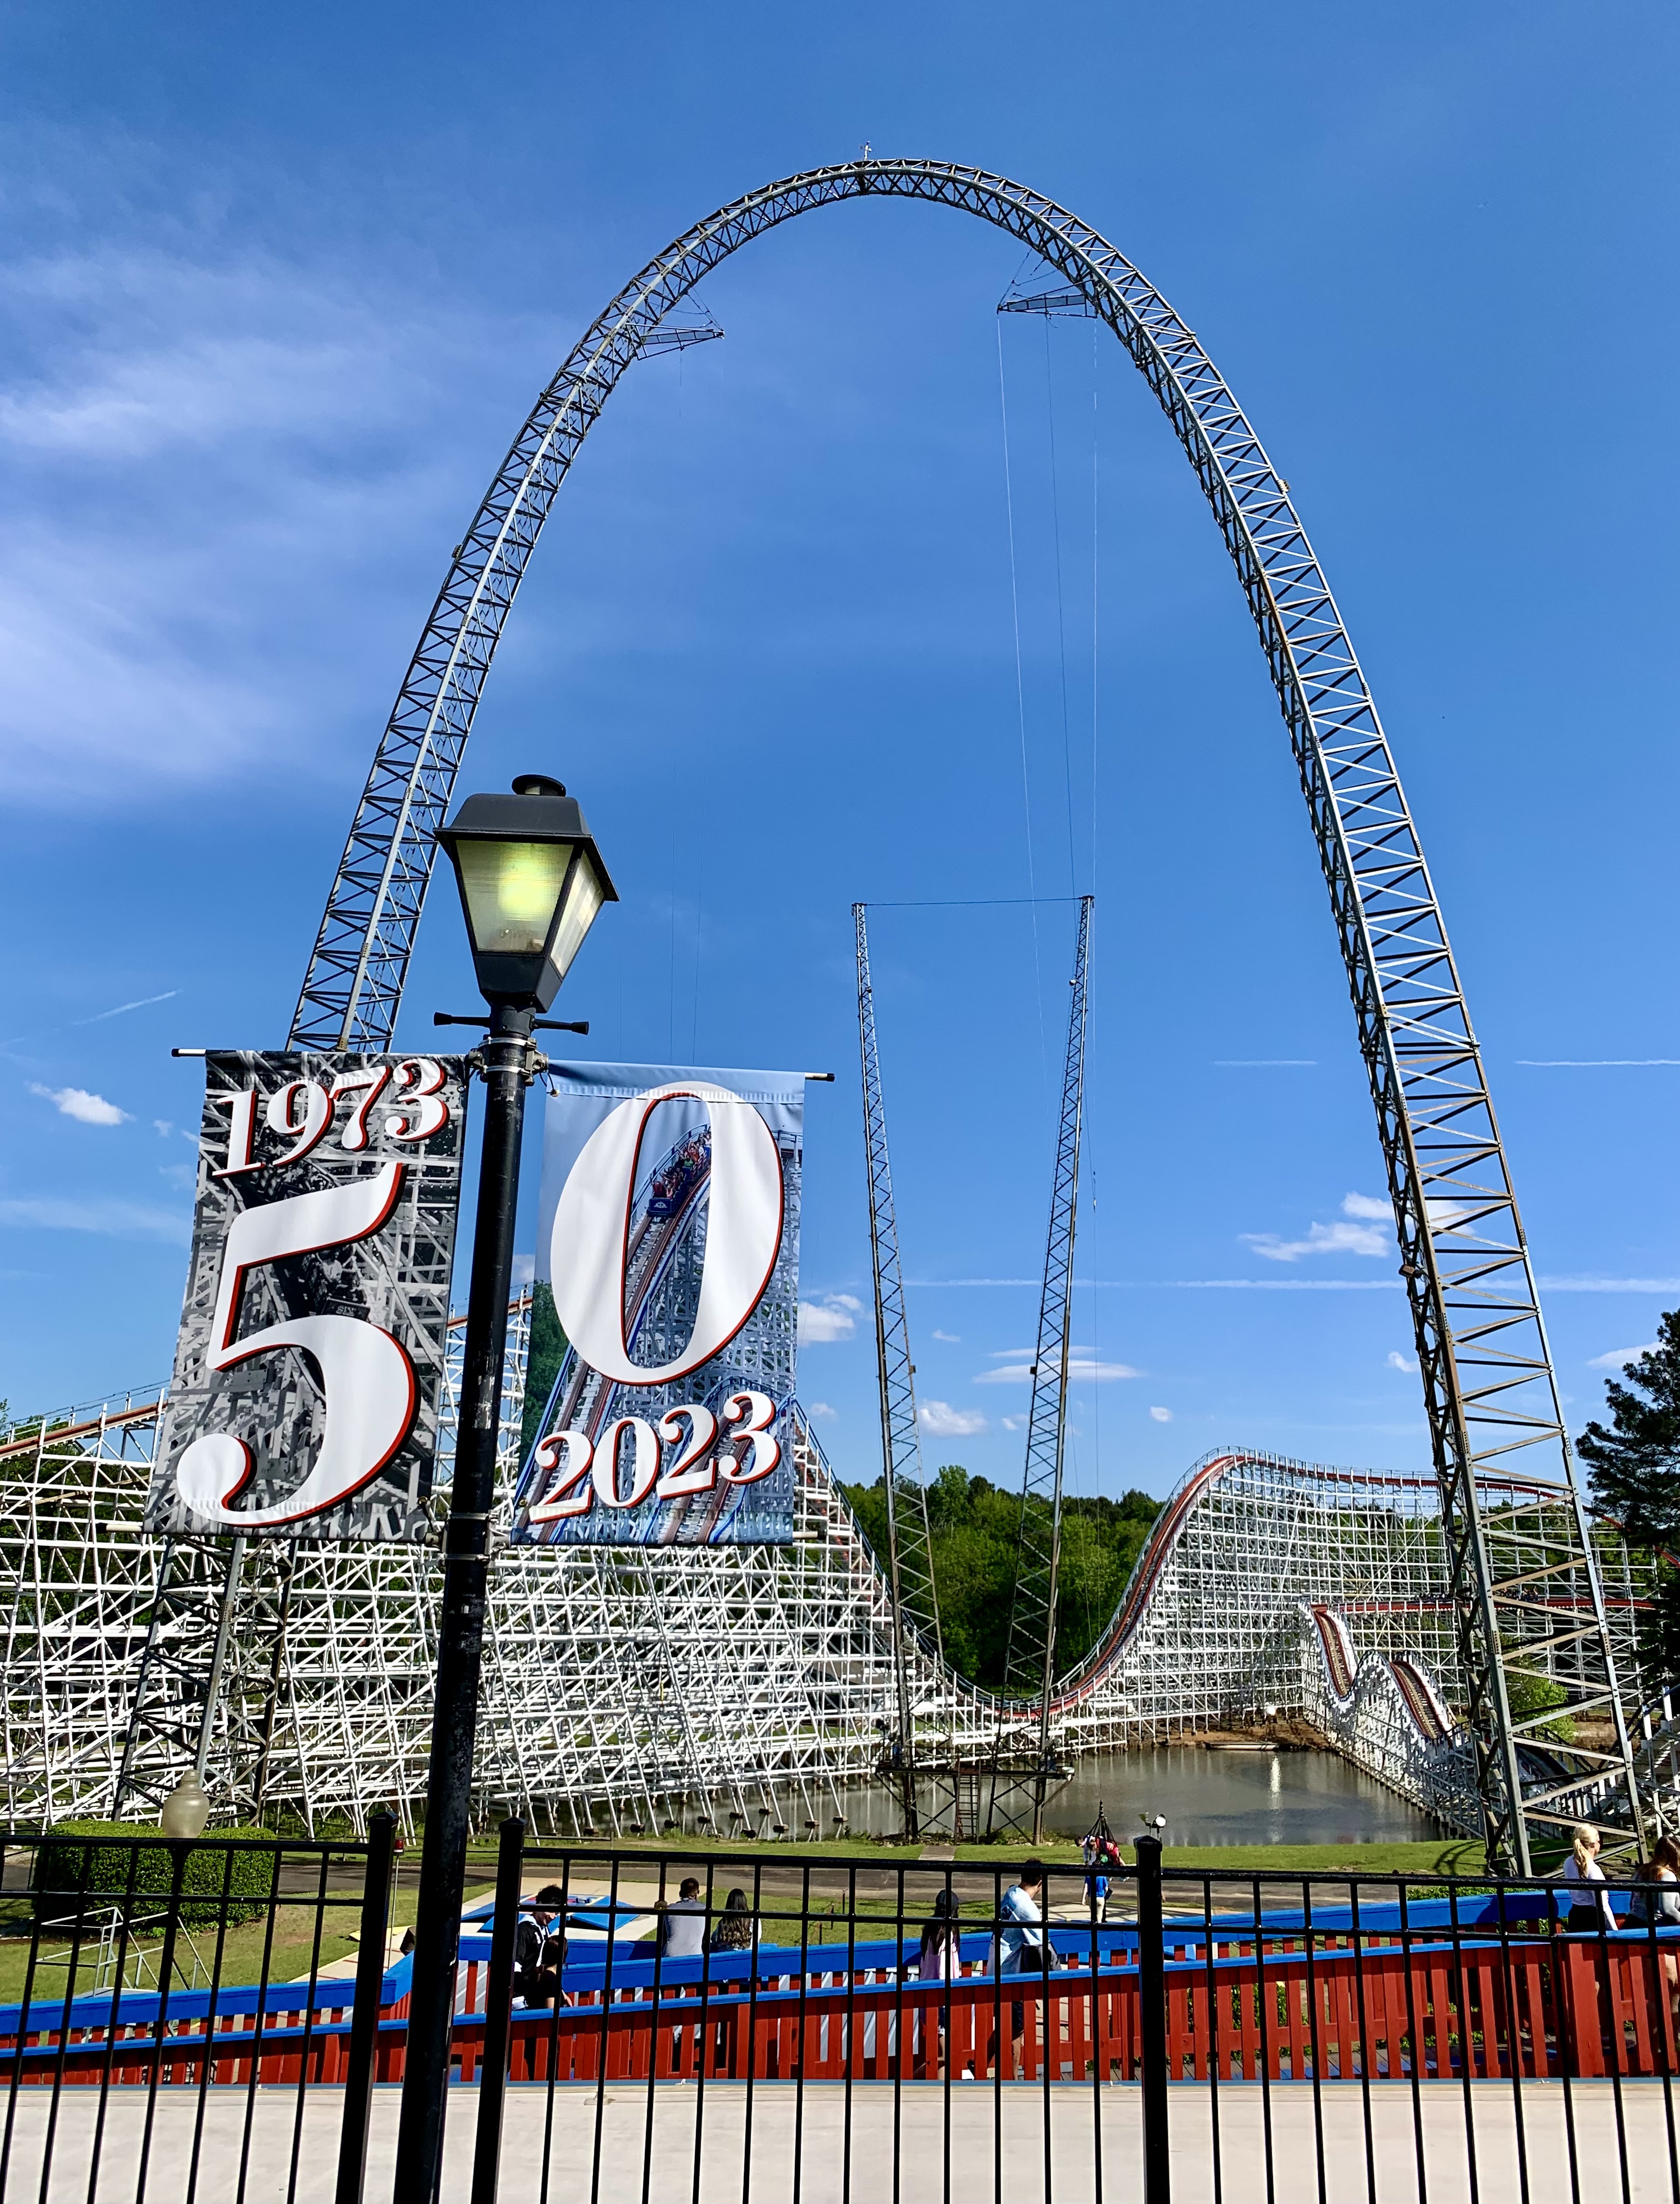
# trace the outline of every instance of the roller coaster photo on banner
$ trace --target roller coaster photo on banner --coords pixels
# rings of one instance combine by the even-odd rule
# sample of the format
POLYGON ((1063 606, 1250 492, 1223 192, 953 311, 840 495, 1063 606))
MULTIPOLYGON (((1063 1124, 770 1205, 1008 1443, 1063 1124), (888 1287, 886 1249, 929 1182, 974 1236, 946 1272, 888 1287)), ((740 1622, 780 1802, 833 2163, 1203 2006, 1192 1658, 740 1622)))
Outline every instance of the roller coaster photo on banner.
POLYGON ((545 1128, 536 1279, 549 1283, 566 1347, 516 1493, 514 1543, 659 1546, 792 1543, 796 1473, 787 1412, 794 1388, 804 1081, 801 1074, 602 1064, 553 1065, 545 1128))
POLYGON ((155 1535, 260 1535, 325 1541, 418 1539, 426 1537, 449 1317, 449 1291, 459 1204, 466 1090, 458 1058, 376 1054, 209 1052, 193 1233, 175 1369, 159 1426, 145 1522, 155 1535))

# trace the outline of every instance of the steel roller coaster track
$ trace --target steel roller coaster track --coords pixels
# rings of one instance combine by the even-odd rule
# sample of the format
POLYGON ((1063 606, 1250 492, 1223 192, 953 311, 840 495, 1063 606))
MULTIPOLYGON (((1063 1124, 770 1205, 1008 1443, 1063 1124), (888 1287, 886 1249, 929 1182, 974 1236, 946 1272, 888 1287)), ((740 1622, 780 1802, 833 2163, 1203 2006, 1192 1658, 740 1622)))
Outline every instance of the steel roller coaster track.
POLYGON ((455 552, 382 738, 328 903, 291 1028, 293 1046, 381 1049, 392 1036, 442 820, 494 652, 541 526, 582 443, 621 376, 703 275, 763 232, 813 210, 853 198, 904 198, 940 204, 990 222, 1027 246, 1121 341, 1149 385, 1186 453, 1230 553, 1277 691, 1330 896, 1387 1171, 1440 1487, 1449 1581, 1490 1851, 1527 1872, 1530 1836, 1566 1818, 1585 1779, 1622 1785, 1636 1822, 1637 1781, 1604 1601, 1576 1478, 1526 1244, 1474 1031, 1417 832, 1360 664, 1283 479, 1192 329, 1111 243, 1056 203, 1009 179, 944 162, 869 157, 793 175, 748 193, 692 227, 640 271, 595 322, 537 400, 455 552), (1524 1715, 1534 1682, 1562 1684, 1581 1734, 1614 1741, 1576 1749, 1566 1777, 1525 1793, 1518 1751, 1559 1716, 1556 1706, 1524 1715), (1552 1492, 1544 1535, 1490 1537, 1483 1477, 1522 1455, 1523 1484, 1552 1492))

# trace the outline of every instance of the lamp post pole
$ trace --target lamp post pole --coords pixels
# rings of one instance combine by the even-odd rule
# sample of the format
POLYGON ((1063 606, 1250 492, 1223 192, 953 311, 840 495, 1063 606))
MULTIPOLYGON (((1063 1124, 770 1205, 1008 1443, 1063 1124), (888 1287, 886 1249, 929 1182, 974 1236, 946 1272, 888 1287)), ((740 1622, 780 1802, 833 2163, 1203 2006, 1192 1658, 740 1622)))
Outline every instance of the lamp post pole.
POLYGON ((443 1537, 444 1583, 407 2037, 393 2193, 405 2204, 432 2204, 440 2176, 489 1566, 489 1549, 524 1099, 531 1069, 532 1009, 499 1003, 481 1051, 487 1094, 451 1502, 443 1537))

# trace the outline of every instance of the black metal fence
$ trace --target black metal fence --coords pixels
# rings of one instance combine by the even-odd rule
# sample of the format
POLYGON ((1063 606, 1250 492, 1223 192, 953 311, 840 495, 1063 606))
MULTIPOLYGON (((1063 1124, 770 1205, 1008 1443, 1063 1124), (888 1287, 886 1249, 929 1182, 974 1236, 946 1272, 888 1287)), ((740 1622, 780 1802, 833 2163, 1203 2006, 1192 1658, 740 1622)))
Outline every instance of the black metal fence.
MULTIPOLYGON (((462 1920, 442 2194, 448 2201, 677 2204, 1004 2204, 1319 2200, 1680 2199, 1675 2109, 1680 1928, 1629 1917, 1630 1893, 1611 1887, 1612 1913, 1573 1928, 1548 1887, 1163 1870, 1152 1846, 1105 1884, 1064 1866, 1023 1890, 1023 1857, 896 1860, 527 1846, 512 1823, 503 1829, 495 1881, 462 1920)), ((369 1846, 9 1839, 0 1943, 0 2199, 292 2200, 389 2198, 409 1982, 392 1824, 376 1821, 369 1846)))

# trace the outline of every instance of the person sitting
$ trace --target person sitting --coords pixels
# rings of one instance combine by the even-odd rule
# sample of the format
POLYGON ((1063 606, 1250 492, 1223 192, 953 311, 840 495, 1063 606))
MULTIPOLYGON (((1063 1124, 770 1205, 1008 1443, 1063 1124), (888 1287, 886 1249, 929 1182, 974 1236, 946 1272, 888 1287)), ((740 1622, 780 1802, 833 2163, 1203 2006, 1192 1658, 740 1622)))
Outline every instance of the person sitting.
POLYGON ((701 1956, 706 1944, 706 1909, 700 1894, 701 1887, 698 1879, 690 1875, 681 1880, 678 1899, 673 1904, 660 1903, 656 1952, 663 1960, 701 1956))
POLYGON ((723 1915, 719 1918, 709 1941, 712 1952, 752 1950, 757 1943, 758 1923, 750 1910, 744 1890, 737 1887, 728 1893, 723 1915))
POLYGON ((551 1936, 548 1926, 565 1908, 565 1893, 551 1883, 537 1892, 527 1908, 523 1906, 514 1933, 514 1993, 529 2009, 546 2009, 560 1997, 566 1942, 564 1928, 551 1936))

